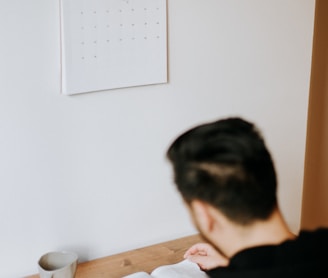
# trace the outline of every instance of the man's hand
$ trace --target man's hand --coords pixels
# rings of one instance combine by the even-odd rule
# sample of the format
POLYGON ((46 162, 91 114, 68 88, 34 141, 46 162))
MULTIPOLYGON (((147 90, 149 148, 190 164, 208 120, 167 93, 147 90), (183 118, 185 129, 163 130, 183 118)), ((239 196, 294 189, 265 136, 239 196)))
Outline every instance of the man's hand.
POLYGON ((184 258, 196 263, 197 263, 202 270, 208 270, 221 266, 226 266, 229 264, 229 260, 224 256, 217 251, 212 245, 205 243, 198 243, 189 248, 184 255, 184 258))

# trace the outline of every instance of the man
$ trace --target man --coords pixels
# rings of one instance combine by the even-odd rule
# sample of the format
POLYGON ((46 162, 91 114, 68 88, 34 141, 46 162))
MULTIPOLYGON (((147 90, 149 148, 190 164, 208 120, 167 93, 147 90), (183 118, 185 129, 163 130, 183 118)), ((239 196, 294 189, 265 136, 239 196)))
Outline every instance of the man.
POLYGON ((277 200, 277 180, 273 161, 262 137, 255 125, 240 118, 226 118, 214 122, 201 125, 189 130, 177 138, 170 147, 167 153, 168 158, 172 164, 174 172, 175 183, 190 211, 194 223, 202 236, 209 243, 200 243, 193 246, 186 252, 185 257, 195 262, 212 277, 229 278, 313 277, 328 277, 328 229, 319 229, 315 231, 301 231, 298 236, 294 235, 288 227, 279 208, 277 200))

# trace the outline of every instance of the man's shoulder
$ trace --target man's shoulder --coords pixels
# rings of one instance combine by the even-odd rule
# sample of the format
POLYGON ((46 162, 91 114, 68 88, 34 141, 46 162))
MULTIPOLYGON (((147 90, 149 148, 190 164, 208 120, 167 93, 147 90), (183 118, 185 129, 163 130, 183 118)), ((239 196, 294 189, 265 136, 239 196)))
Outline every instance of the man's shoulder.
POLYGON ((314 230, 301 230, 298 237, 297 238, 298 241, 303 243, 305 242, 309 242, 309 243, 318 245, 324 247, 328 245, 328 228, 324 227, 321 227, 314 230))
POLYGON ((313 277, 322 272, 328 273, 328 228, 320 228, 315 230, 302 230, 296 239, 286 241, 278 245, 260 246, 244 250, 232 259, 230 267, 220 268, 214 269, 208 272, 210 277, 231 278, 250 278, 264 277, 268 278, 275 277, 313 277))
POLYGON ((311 268, 307 266, 295 268, 293 265, 287 268, 261 269, 255 269, 233 270, 227 270, 229 269, 223 270, 219 268, 211 270, 207 273, 210 278, 264 278, 262 277, 269 278, 285 278, 296 277, 300 278, 319 277, 323 273, 327 273, 327 267, 315 268, 311 268))
POLYGON ((300 234, 301 235, 312 235, 323 236, 328 234, 328 227, 318 227, 318 228, 310 230, 311 229, 301 229, 300 234))

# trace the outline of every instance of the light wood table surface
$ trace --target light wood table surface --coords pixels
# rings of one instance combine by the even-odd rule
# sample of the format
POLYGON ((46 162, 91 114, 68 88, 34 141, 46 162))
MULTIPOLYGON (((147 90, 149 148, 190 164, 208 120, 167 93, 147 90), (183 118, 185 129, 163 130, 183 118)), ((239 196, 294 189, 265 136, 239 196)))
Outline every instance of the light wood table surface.
MULTIPOLYGON (((149 273, 158 266, 169 264, 173 264, 183 260, 183 255, 190 246, 203 240, 201 238, 198 234, 189 236, 153 245, 117 254, 101 258, 86 262, 79 263, 77 269, 75 278, 121 278, 126 275, 140 271, 145 271, 149 273)), ((28 276, 25 278, 39 278, 38 274, 28 276)))

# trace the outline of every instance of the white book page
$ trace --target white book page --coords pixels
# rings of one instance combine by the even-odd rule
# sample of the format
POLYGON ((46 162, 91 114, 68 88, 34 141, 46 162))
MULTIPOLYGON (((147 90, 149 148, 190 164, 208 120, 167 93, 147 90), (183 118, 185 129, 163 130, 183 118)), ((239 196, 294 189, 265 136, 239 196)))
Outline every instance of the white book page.
POLYGON ((149 274, 145 272, 136 272, 129 275, 121 277, 123 278, 149 278, 153 277, 149 274))
POLYGON ((150 274, 154 278, 176 278, 174 277, 181 278, 207 278, 209 277, 205 272, 201 270, 197 264, 192 262, 188 260, 184 260, 176 264, 168 265, 164 265, 157 268, 150 274))

